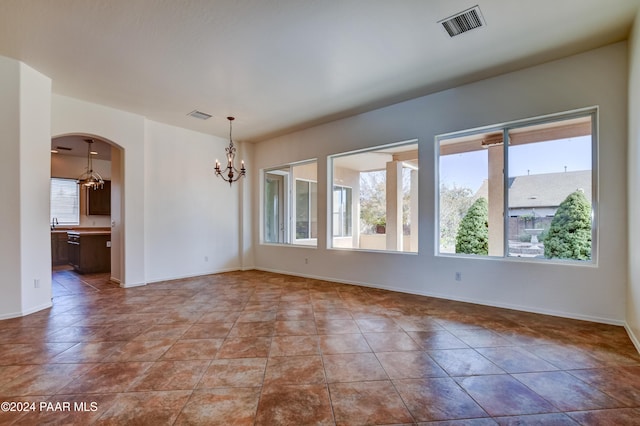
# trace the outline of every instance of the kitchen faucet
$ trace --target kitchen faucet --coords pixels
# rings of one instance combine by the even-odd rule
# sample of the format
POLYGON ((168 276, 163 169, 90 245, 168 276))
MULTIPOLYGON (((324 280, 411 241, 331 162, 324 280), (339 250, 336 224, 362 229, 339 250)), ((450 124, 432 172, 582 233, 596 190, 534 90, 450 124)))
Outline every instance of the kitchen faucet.
POLYGON ((55 218, 52 218, 51 225, 51 230, 54 230, 56 226, 59 223, 57 218, 53 217, 55 218))

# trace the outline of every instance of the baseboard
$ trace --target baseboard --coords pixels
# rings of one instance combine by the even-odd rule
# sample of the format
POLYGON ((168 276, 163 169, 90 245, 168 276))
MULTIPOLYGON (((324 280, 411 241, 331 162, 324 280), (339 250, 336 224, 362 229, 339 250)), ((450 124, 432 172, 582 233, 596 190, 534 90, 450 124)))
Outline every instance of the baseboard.
POLYGON ((159 279, 154 279, 146 282, 146 284, 150 284, 184 279, 199 277, 204 277, 210 275, 212 275, 229 272, 233 272, 241 270, 240 267, 236 267, 232 268, 225 268, 213 271, 209 271, 201 273, 197 273, 184 275, 170 277, 159 279))
POLYGON ((120 279, 110 276, 109 280, 113 282, 118 284, 122 284, 120 279))
POLYGON ((310 274, 300 274, 274 269, 257 267, 246 267, 226 268, 215 271, 178 276, 149 281, 145 283, 133 284, 119 284, 123 288, 129 288, 141 286, 148 284, 205 276, 228 272, 255 270, 280 274, 284 275, 328 281, 349 285, 353 285, 415 295, 455 301, 531 313, 592 322, 620 326, 624 326, 635 346, 640 352, 640 345, 639 341, 625 322, 613 319, 580 314, 560 311, 533 308, 526 306, 483 300, 468 298, 454 297, 437 293, 427 292, 418 292, 400 288, 381 286, 365 282, 346 280, 329 277, 310 274))
POLYGON ((640 353, 640 339, 633 332, 632 328, 631 328, 627 322, 624 326, 630 339, 634 345, 637 351, 640 353))
POLYGON ((22 316, 27 315, 46 309, 51 308, 53 305, 51 301, 48 302, 43 304, 32 308, 25 311, 23 311, 22 316))
POLYGON ((120 282, 119 285, 122 288, 132 288, 144 286, 148 283, 146 283, 144 282, 131 284, 125 283, 120 282))
POLYGON ((370 288, 380 289, 402 293, 448 300, 513 310, 557 317, 620 326, 626 325, 624 321, 607 318, 550 310, 530 308, 530 307, 484 300, 456 297, 430 292, 417 292, 399 288, 382 286, 364 282, 345 280, 328 277, 306 274, 296 274, 290 272, 258 267, 256 270, 306 278, 335 282, 343 284, 354 285, 370 288))
POLYGON ((0 320, 22 317, 39 311, 50 308, 54 305, 50 302, 31 308, 27 310, 6 314, 0 315, 0 320))

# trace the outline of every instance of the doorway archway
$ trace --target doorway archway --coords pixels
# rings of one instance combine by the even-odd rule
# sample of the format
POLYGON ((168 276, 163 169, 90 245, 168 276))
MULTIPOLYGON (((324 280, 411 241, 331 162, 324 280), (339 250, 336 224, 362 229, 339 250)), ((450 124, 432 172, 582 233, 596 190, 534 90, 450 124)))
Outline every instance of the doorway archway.
MULTIPOLYGON (((78 192, 77 220, 66 223, 62 223, 52 218, 52 229, 77 228, 83 230, 108 230, 110 234, 110 279, 119 284, 123 284, 124 276, 124 160, 125 149, 113 141, 99 135, 80 133, 69 133, 52 137, 51 142, 51 177, 66 180, 72 180, 78 177, 87 169, 87 139, 94 141, 91 145, 93 168, 109 183, 110 191, 110 208, 107 215, 103 212, 90 211, 87 207, 87 192, 82 190, 78 192)), ((57 258, 54 248, 55 237, 52 233, 52 249, 53 263, 65 261, 64 256, 57 258)))

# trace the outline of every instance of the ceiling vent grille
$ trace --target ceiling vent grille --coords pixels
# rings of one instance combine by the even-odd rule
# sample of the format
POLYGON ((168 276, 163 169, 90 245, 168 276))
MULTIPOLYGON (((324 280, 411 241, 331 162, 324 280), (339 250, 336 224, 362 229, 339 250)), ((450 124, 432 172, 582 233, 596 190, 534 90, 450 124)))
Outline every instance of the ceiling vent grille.
POLYGON ((206 120, 212 117, 212 115, 196 110, 194 110, 187 114, 187 115, 198 119, 205 120, 206 120))
POLYGON ((479 6, 474 6, 474 7, 454 15, 438 22, 442 25, 449 35, 451 37, 453 37, 485 25, 479 6))

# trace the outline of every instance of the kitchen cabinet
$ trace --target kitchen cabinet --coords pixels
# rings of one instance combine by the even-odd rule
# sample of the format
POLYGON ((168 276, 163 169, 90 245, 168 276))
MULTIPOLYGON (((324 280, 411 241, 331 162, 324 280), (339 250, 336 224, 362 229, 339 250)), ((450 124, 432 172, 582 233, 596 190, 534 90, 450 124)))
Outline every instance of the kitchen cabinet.
POLYGON ((104 181, 103 189, 87 189, 87 215, 111 215, 111 181, 104 181))
POLYGON ((87 273, 110 272, 110 231, 67 231, 68 255, 69 264, 73 266, 74 270, 82 274, 87 273))
POLYGON ((64 265, 69 263, 68 250, 68 239, 66 231, 55 231, 51 233, 51 242, 52 264, 54 266, 64 265))

